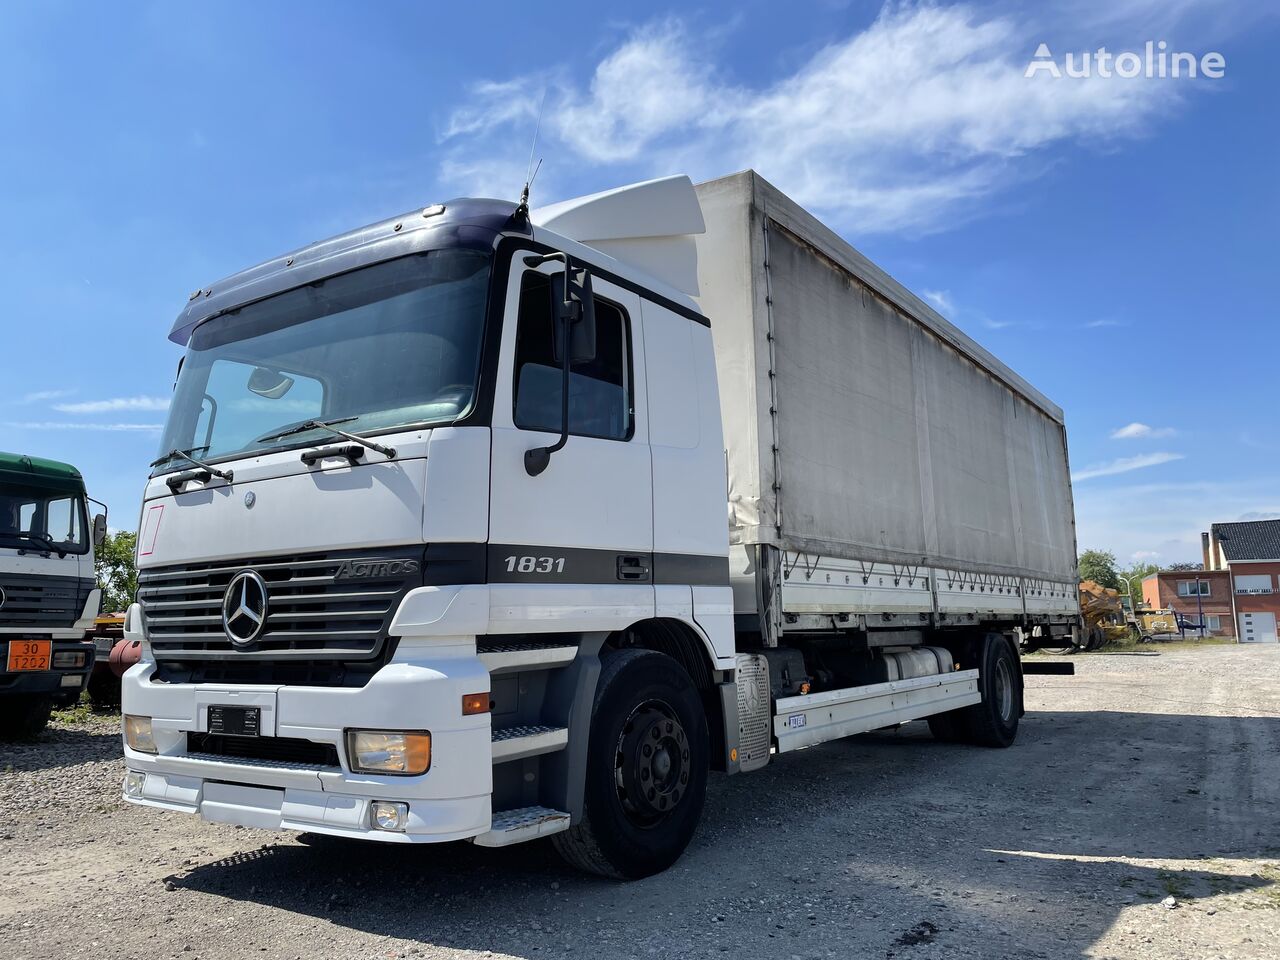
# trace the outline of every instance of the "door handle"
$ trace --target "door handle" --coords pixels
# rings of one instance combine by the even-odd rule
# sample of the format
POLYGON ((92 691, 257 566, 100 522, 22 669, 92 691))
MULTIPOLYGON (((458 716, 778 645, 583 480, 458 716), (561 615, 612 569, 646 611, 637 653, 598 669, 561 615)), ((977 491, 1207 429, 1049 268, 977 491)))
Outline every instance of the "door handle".
POLYGON ((648 581, 650 572, 650 567, 645 557, 635 555, 619 556, 617 560, 617 579, 623 581, 648 581))

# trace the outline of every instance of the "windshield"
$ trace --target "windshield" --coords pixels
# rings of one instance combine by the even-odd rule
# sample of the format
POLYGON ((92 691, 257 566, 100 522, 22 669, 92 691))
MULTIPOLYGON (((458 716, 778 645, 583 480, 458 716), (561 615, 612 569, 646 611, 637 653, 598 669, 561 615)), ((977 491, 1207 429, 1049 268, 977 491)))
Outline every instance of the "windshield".
POLYGON ((0 488, 0 547, 47 551, 54 550, 70 553, 85 553, 88 549, 86 534, 85 507, 82 497, 35 487, 6 485, 0 488))
MULTIPOLYGON (((287 438, 263 439, 309 420, 340 420, 346 432, 367 433, 414 424, 453 421, 469 409, 476 389, 490 262, 487 252, 457 248, 416 254, 323 280, 249 305, 203 323, 194 331, 178 377, 160 452, 184 451, 202 460, 224 459, 275 447, 316 443, 332 436, 316 428, 287 438)), ((185 462, 173 457, 157 465, 161 471, 174 469, 185 462)))

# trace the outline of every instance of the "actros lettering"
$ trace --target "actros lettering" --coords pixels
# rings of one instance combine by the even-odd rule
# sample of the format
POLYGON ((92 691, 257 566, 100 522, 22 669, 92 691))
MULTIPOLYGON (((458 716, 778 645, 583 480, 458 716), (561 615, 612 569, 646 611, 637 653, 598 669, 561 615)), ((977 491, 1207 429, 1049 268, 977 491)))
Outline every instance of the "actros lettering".
POLYGON ((382 561, 367 561, 361 560, 345 561, 339 566, 334 579, 352 579, 386 577, 399 575, 404 576, 417 573, 420 569, 419 561, 411 559, 397 559, 382 561))

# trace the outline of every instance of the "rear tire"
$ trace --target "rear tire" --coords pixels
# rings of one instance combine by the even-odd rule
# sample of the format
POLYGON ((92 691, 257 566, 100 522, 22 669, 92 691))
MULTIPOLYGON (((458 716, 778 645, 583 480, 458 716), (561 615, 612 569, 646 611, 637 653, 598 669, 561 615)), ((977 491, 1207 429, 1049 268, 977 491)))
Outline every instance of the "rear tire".
POLYGON ((1022 675, 1020 663, 1011 645, 999 634, 989 634, 981 640, 979 663, 966 662, 966 667, 976 666, 980 669, 979 682, 983 700, 977 704, 929 717, 928 721, 931 732, 939 741, 967 743, 980 746, 1007 748, 1015 742, 1022 705, 1022 675))
POLYGON ((119 707, 121 700, 121 680, 109 671, 96 671, 91 675, 86 688, 91 702, 97 707, 119 707))
POLYGON ((594 699, 588 748, 583 817, 579 823, 552 838, 555 849, 568 863, 582 870, 615 879, 639 879, 665 870, 681 856, 696 830, 704 804, 708 767, 708 729, 700 698, 687 673, 674 659, 654 651, 630 649, 613 653, 604 660, 594 699))
POLYGON ((1086 644, 1084 648, 1086 652, 1092 652, 1101 648, 1106 643, 1106 635, 1104 629, 1099 625, 1095 624, 1090 627, 1088 631, 1086 644))
POLYGON ((947 743, 956 743, 965 742, 967 735, 963 718, 958 715, 964 711, 952 711, 945 713, 932 715, 926 719, 930 730, 935 739, 947 743))
POLYGON ((47 725, 52 709, 52 700, 47 697, 36 697, 22 696, 0 700, 0 740, 33 740, 44 730, 47 725))
POLYGON ((1007 642, 998 635, 988 635, 983 644, 980 677, 983 701, 965 709, 968 731, 968 742, 981 746, 1004 748, 1011 746, 1016 738, 1022 705, 1022 675, 1020 663, 1007 642))

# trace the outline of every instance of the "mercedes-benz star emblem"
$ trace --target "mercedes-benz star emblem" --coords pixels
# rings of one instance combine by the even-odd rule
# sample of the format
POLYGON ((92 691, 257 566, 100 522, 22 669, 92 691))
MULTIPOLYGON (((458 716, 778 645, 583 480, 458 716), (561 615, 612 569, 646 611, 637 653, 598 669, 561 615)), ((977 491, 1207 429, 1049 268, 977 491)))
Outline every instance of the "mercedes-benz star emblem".
POLYGON ((266 583, 259 574, 251 570, 245 570, 235 575, 227 587, 222 604, 222 625, 233 646, 246 647, 256 642, 263 631, 267 620, 268 595, 266 583))
POLYGON ((252 490, 245 493, 243 500, 244 506, 248 509, 252 509, 256 501, 256 495, 252 490))

